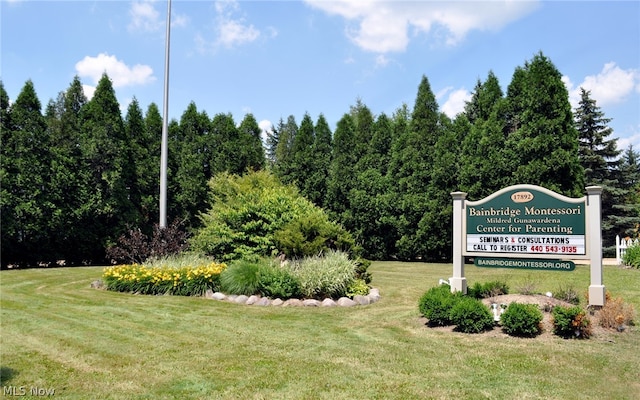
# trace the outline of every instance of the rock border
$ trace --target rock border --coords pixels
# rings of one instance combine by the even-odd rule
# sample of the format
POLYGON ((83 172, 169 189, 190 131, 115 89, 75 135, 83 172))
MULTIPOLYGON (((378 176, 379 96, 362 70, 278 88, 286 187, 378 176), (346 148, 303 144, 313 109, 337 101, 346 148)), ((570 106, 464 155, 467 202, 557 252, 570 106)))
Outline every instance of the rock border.
POLYGON ((300 299, 294 298, 283 300, 279 298, 273 299, 256 295, 247 296, 245 295, 229 295, 219 292, 214 292, 210 289, 206 292, 204 297, 211 300, 224 301, 237 304, 259 306, 303 307, 348 307, 373 304, 381 298, 378 288, 371 288, 367 295, 356 295, 351 299, 347 297, 342 297, 337 300, 326 298, 322 301, 314 299, 300 299))

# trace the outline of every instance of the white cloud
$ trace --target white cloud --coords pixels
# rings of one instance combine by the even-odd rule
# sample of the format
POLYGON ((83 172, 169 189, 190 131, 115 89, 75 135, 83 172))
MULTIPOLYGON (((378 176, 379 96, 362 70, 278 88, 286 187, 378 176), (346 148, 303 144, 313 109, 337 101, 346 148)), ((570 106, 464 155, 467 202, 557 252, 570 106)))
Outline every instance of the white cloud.
POLYGON ((618 149, 624 151, 628 149, 629 145, 633 146, 634 151, 640 151, 640 125, 636 129, 636 133, 627 137, 619 138, 618 137, 617 146, 618 149))
MULTIPOLYGON (((166 25, 166 12, 161 13, 155 8, 156 0, 138 0, 133 2, 132 1, 130 12, 131 20, 128 26, 129 31, 156 32, 164 29, 166 25)), ((189 20, 186 15, 177 14, 172 11, 171 20, 171 27, 182 27, 187 25, 189 20)), ((158 4, 165 6, 164 2, 158 4)))
POLYGON ((145 0, 143 1, 135 1, 131 4, 131 8, 129 12, 131 19, 128 28, 131 31, 143 31, 152 32, 160 30, 164 26, 165 22, 160 17, 160 13, 154 8, 153 1, 145 0))
POLYGON ((88 100, 91 100, 94 95, 96 88, 97 87, 93 86, 84 84, 82 86, 83 90, 83 94, 84 93, 88 100))
MULTIPOLYGON (((253 42, 262 36, 262 32, 251 24, 246 22, 245 18, 236 15, 240 13, 240 7, 237 0, 224 0, 215 2, 215 7, 216 15, 214 23, 215 39, 209 40, 201 34, 197 34, 195 38, 196 45, 199 51, 203 53, 216 50, 221 47, 230 48, 253 42)), ((271 38, 277 36, 278 32, 275 28, 269 27, 267 30, 267 36, 271 38)))
POLYGON ((585 77, 581 84, 574 86, 569 77, 563 77, 563 81, 569 92, 570 96, 570 101, 573 108, 577 107, 580 99, 580 87, 591 92, 590 97, 596 101, 598 106, 603 106, 621 103, 634 91, 640 93, 640 70, 636 69, 630 69, 624 70, 617 66, 615 62, 609 62, 604 65, 602 70, 598 74, 585 77))
POLYGON ((258 124, 261 130, 261 137, 263 144, 266 144, 267 138, 267 133, 272 133, 273 131, 273 124, 268 120, 261 120, 258 124))
POLYGON ((121 87, 147 84, 155 81, 152 68, 146 65, 137 64, 132 67, 127 66, 123 61, 118 60, 115 56, 111 56, 105 53, 101 53, 95 57, 88 56, 76 63, 75 68, 79 77, 87 77, 97 84, 105 71, 112 81, 114 87, 121 87))
POLYGON ((421 34, 434 35, 437 41, 452 46, 458 44, 471 30, 497 30, 531 12, 538 7, 538 1, 493 1, 471 2, 426 2, 357 1, 341 0, 337 1, 305 0, 308 4, 329 14, 344 17, 351 25, 347 29, 347 35, 355 44, 364 50, 378 53, 399 52, 405 51, 410 41, 409 30, 415 36, 421 34))
POLYGON ((467 90, 463 88, 455 90, 450 86, 441 90, 435 94, 436 99, 442 104, 440 110, 448 116, 448 117, 453 118, 458 114, 464 111, 465 103, 471 99, 471 94, 467 90), (443 98, 445 102, 442 102, 443 98))

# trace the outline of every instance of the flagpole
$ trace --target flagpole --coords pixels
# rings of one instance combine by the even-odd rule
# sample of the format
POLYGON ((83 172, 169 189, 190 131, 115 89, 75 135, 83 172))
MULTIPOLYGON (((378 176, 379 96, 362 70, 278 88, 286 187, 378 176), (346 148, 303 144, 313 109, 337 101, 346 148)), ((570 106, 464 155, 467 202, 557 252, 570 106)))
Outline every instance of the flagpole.
POLYGON ((166 227, 167 221, 167 176, 168 154, 168 94, 169 72, 170 37, 170 28, 171 0, 168 0, 166 30, 165 57, 164 84, 163 115, 162 135, 161 144, 160 177, 160 217, 159 224, 160 228, 166 227))

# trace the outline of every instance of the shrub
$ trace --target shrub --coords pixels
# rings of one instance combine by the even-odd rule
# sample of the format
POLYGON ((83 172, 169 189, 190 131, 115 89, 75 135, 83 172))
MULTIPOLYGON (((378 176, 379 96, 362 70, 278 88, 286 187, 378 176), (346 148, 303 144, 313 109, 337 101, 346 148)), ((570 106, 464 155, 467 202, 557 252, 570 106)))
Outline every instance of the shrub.
POLYGON ((372 279, 371 273, 367 271, 372 261, 359 257, 354 260, 356 267, 356 278, 364 280, 366 284, 371 283, 372 279))
POLYGON ((137 264, 123 265, 105 268, 103 275, 104 286, 109 290, 142 294, 159 295, 164 294, 196 296, 202 295, 208 290, 219 290, 219 276, 225 269, 227 265, 208 261, 208 263, 190 266, 183 266, 175 268, 167 265, 145 266, 137 264))
POLYGON ((298 216, 290 221, 279 230, 274 233, 274 240, 278 251, 284 253, 287 258, 299 258, 310 257, 331 250, 349 251, 354 247, 355 243, 351 235, 338 224, 329 220, 325 213, 318 208, 303 215, 298 216))
POLYGON ((598 312, 600 324, 603 328, 623 330, 625 325, 630 325, 634 324, 635 312, 633 305, 625 303, 620 297, 616 298, 608 299, 605 304, 598 312))
POLYGON ((491 329, 494 325, 494 320, 488 307, 483 304, 480 300, 466 296, 462 296, 451 309, 451 320, 458 331, 466 333, 479 333, 491 329))
POLYGON ((578 306, 566 307, 558 306, 553 308, 552 313, 554 328, 554 334, 567 338, 575 337, 576 338, 588 338, 591 334, 591 323, 584 310, 578 306))
POLYGON ((360 279, 354 279, 349 285, 346 291, 346 297, 352 298, 357 295, 366 295, 370 292, 370 288, 364 280, 360 279))
POLYGON ((354 261, 349 259, 348 254, 336 251, 330 251, 321 256, 309 257, 290 264, 292 270, 300 285, 300 290, 302 295, 308 298, 322 298, 326 297, 337 298, 345 295, 348 287, 355 277, 356 266, 354 261))
MULTIPOLYGON (((350 234, 340 226, 330 221, 324 211, 303 197, 293 185, 284 185, 274 175, 267 171, 258 171, 239 176, 221 173, 210 180, 211 208, 201 216, 202 226, 190 241, 191 248, 221 260, 228 261, 254 256, 271 257, 277 254, 283 245, 289 251, 295 250, 296 254, 317 254, 316 249, 333 248, 341 248, 350 252, 354 242, 350 234), (276 232, 280 232, 276 241, 276 232)), ((292 256, 285 252, 288 257, 292 256)))
POLYGON ((243 258, 242 260, 237 260, 231 263, 228 268, 223 271, 220 276, 220 282, 221 290, 227 294, 242 295, 252 295, 258 293, 259 281, 259 275, 262 268, 260 262, 243 258))
POLYGON ((500 281, 489 281, 491 282, 481 283, 477 282, 472 286, 468 290, 468 296, 478 299, 487 298, 504 294, 508 294, 509 288, 506 282, 500 281))
POLYGON ((108 247, 106 251, 107 258, 116 263, 135 263, 140 264, 146 261, 150 258, 160 258, 181 253, 187 248, 187 233, 182 230, 181 223, 175 219, 172 223, 163 228, 156 224, 154 226, 151 238, 145 234, 139 229, 131 229, 127 233, 120 236, 116 245, 108 247))
POLYGON ((451 315, 451 310, 455 304, 459 301, 462 296, 459 292, 454 294, 448 285, 441 285, 431 288, 425 292, 419 301, 419 310, 422 315, 428 319, 430 325, 435 326, 446 326, 452 324, 451 315))
POLYGON ((504 331, 509 335, 522 336, 535 336, 541 332, 541 324, 543 317, 543 315, 537 305, 529 304, 511 303, 501 316, 500 320, 504 331))
POLYGON ((273 264, 261 268, 259 272, 258 290, 260 294, 267 297, 285 299, 293 298, 299 296, 300 292, 299 282, 290 270, 273 264))
POLYGON ((622 258, 623 264, 634 268, 640 268, 640 245, 634 245, 627 248, 622 258))
POLYGON ((573 286, 561 286, 553 293, 553 297, 566 302, 576 305, 580 304, 580 297, 578 293, 573 286))

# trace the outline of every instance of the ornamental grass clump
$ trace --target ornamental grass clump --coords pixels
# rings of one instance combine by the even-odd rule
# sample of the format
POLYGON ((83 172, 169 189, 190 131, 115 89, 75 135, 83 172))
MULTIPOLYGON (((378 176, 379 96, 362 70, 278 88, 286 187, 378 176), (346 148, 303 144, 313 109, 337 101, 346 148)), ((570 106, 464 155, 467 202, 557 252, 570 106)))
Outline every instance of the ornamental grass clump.
POLYGON ((164 266, 149 266, 138 264, 121 265, 105 268, 103 275, 104 286, 109 290, 139 294, 162 295, 167 294, 189 296, 201 296, 208 290, 216 291, 219 287, 219 276, 227 266, 223 264, 209 261, 205 264, 178 267, 164 266))
POLYGON ((356 263, 350 259, 348 254, 340 251, 329 251, 319 256, 310 257, 291 263, 291 268, 300 285, 300 291, 303 297, 320 299, 325 297, 332 298, 337 298, 345 296, 346 292, 356 275, 356 263))

